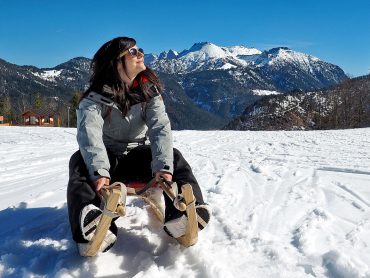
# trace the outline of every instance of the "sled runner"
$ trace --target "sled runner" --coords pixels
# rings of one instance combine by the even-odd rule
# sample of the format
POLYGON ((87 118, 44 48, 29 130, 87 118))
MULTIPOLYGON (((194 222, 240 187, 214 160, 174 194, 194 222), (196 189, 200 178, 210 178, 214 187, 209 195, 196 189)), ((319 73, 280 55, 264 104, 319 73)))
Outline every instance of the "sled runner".
POLYGON ((198 224, 196 211, 195 206, 195 199, 193 193, 192 188, 190 184, 186 184, 182 186, 182 192, 185 204, 187 217, 188 217, 188 223, 185 235, 175 239, 180 243, 180 244, 186 247, 192 246, 193 245, 197 242, 198 238, 198 224))
POLYGON ((126 188, 124 184, 116 182, 109 186, 104 186, 101 191, 103 199, 105 200, 105 204, 102 216, 96 228, 95 234, 92 239, 88 244, 83 256, 95 256, 99 250, 103 242, 106 235, 111 224, 112 219, 121 216, 125 216, 125 206, 126 188))
POLYGON ((164 216, 160 208, 160 205, 151 199, 145 194, 147 189, 157 184, 167 195, 173 202, 175 207, 179 210, 185 212, 188 219, 188 223, 185 235, 175 239, 184 247, 188 247, 193 245, 197 242, 198 236, 198 220, 202 224, 203 220, 196 214, 195 205, 195 198, 193 194, 192 188, 190 184, 186 184, 182 186, 182 194, 177 194, 177 184, 174 188, 171 183, 163 179, 157 183, 154 179, 145 185, 143 184, 130 185, 126 188, 129 196, 137 196, 142 198, 146 203, 150 205, 158 220, 162 223, 164 223, 164 216))
POLYGON ((100 220, 93 237, 83 255, 84 256, 94 256, 98 253, 111 224, 113 218, 125 215, 125 203, 126 195, 140 197, 150 206, 158 220, 162 223, 164 223, 164 212, 159 203, 149 196, 148 190, 154 186, 157 186, 163 190, 173 202, 175 207, 179 210, 185 212, 188 219, 185 235, 175 239, 186 248, 193 245, 198 241, 198 225, 204 226, 204 220, 197 215, 195 205, 195 198, 190 184, 182 185, 182 194, 177 194, 177 185, 174 186, 169 182, 163 179, 158 182, 153 179, 148 184, 138 183, 128 184, 127 186, 120 182, 116 182, 109 186, 104 186, 102 189, 102 196, 105 201, 104 209, 100 220))

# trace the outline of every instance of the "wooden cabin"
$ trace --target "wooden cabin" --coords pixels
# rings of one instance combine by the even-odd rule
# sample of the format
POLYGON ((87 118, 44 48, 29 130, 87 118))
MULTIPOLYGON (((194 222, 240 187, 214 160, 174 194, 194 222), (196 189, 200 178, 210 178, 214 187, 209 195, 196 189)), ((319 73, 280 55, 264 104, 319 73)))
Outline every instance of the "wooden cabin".
POLYGON ((49 109, 42 108, 40 109, 31 109, 27 110, 22 114, 23 120, 24 125, 29 126, 46 126, 53 127, 55 122, 56 116, 56 112, 49 109))

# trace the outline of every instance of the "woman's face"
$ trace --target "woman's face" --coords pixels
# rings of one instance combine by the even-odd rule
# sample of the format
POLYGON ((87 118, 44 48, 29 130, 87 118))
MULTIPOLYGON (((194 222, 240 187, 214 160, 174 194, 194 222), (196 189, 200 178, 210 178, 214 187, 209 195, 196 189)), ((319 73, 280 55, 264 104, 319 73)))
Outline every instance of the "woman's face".
POLYGON ((125 64, 126 68, 126 72, 127 76, 131 79, 135 78, 140 72, 145 70, 146 68, 145 64, 144 63, 144 54, 138 50, 137 46, 133 46, 124 57, 125 64))

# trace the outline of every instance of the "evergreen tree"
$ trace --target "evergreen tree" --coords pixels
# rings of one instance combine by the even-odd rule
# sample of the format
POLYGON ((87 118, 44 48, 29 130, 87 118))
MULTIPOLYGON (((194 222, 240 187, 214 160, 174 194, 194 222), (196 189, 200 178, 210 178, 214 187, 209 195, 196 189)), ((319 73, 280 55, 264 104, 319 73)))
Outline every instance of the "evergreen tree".
POLYGON ((33 106, 35 109, 39 109, 43 107, 43 101, 41 96, 39 95, 41 94, 37 94, 35 98, 33 104, 33 106))
POLYGON ((76 127, 77 125, 77 119, 76 110, 78 107, 80 99, 82 94, 78 91, 76 91, 69 102, 70 106, 69 113, 69 119, 70 121, 69 126, 72 127, 76 127))
POLYGON ((12 109, 11 100, 9 96, 5 96, 0 98, 0 115, 4 116, 5 123, 11 120, 13 119, 10 119, 12 114, 12 109))

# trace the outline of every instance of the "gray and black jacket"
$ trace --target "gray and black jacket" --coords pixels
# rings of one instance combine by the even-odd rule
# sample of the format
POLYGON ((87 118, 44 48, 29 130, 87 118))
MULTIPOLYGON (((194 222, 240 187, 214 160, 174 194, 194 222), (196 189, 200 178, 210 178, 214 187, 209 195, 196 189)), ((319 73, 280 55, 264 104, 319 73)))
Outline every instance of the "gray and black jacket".
POLYGON ((88 169, 90 178, 95 180, 102 176, 110 178, 110 165, 107 153, 108 150, 117 156, 121 156, 125 154, 131 146, 134 146, 145 142, 148 137, 151 146, 152 156, 152 172, 153 174, 159 171, 173 173, 173 142, 170 122, 166 112, 163 100, 159 93, 153 96, 146 101, 132 105, 125 117, 122 113, 117 103, 102 95, 91 91, 80 103, 77 112, 77 139, 82 156, 88 169))

